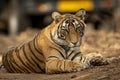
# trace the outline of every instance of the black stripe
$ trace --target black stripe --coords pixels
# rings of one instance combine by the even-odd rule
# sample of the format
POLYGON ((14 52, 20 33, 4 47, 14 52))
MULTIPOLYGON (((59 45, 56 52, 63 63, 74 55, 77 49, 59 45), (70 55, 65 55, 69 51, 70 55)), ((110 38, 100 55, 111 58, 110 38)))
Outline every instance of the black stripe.
POLYGON ((52 34, 52 32, 50 30, 50 35, 51 39, 54 43, 58 45, 54 40, 52 34))
POLYGON ((59 52, 61 56, 65 59, 67 58, 62 54, 63 53, 58 50, 58 49, 51 47, 50 48, 54 49, 59 52))
POLYGON ((59 30, 61 25, 59 25, 57 29, 57 35, 59 35, 59 30))
POLYGON ((15 68, 15 66, 13 66, 13 64, 15 65, 14 61, 12 60, 13 59, 13 57, 12 55, 14 50, 11 50, 9 51, 9 62, 8 64, 10 69, 10 65, 12 68, 11 68, 12 70, 10 70, 10 72, 18 72, 18 71, 21 72, 20 70, 15 68), (10 64, 9 64, 10 63, 10 64))
MULTIPOLYGON (((44 61, 40 60, 34 53, 31 48, 30 43, 29 41, 28 46, 30 51, 36 59, 40 62, 45 64, 44 61)), ((36 60, 32 59, 41 70, 42 71, 44 72, 40 66, 38 64, 40 63, 38 63, 34 61, 36 60)))
POLYGON ((11 62, 9 60, 9 69, 11 67, 10 73, 16 72, 14 68, 13 70, 13 66, 11 62))
MULTIPOLYGON (((18 65, 14 59, 13 57, 13 60, 16 64, 22 71, 26 72, 26 69, 23 68, 18 65)), ((17 57, 17 55, 18 51, 16 47, 15 52, 17 57)), ((22 49, 22 48, 21 47, 21 49, 22 49)))
MULTIPOLYGON (((50 32, 51 40, 56 44, 59 46, 61 46, 59 47, 65 50, 62 46, 56 43, 53 38, 52 35, 51 30, 50 32)), ((67 58, 61 53, 63 52, 61 52, 55 48, 51 47, 49 48, 52 48, 58 51, 65 60, 67 58)))
POLYGON ((25 43, 22 43, 20 46, 19 50, 21 50, 23 46, 25 43))
POLYGON ((80 24, 82 25, 81 28, 82 26, 82 31, 86 30, 85 29, 85 25, 81 22, 80 24))
MULTIPOLYGON (((23 52, 25 56, 25 57, 30 64, 34 65, 29 59, 27 55, 26 56, 25 46, 24 44, 23 48, 23 52)), ((32 67, 32 66, 29 65, 29 66, 33 72, 35 71, 36 72, 32 67)))
POLYGON ((48 58, 53 58, 60 59, 58 57, 54 56, 49 56, 46 61, 47 63, 50 59, 48 58))
POLYGON ((66 57, 68 58, 72 55, 74 51, 73 51, 66 57))
POLYGON ((5 68, 6 68, 8 72, 10 72, 8 62, 6 61, 8 61, 6 56, 8 55, 6 53, 5 56, 3 58, 3 64, 5 68))
MULTIPOLYGON (((66 45, 59 45, 65 50, 66 54, 70 49, 71 48, 66 45)), ((66 57, 67 57, 67 56, 66 55, 66 57)))
POLYGON ((13 68, 11 66, 10 58, 10 54, 12 54, 12 50, 10 50, 7 56, 9 56, 7 58, 9 57, 9 61, 7 60, 8 61, 9 69, 10 67, 10 72, 14 72, 13 68))
POLYGON ((7 68, 8 67, 7 63, 8 65, 7 60, 7 52, 3 54, 2 61, 4 67, 7 68))
POLYGON ((32 58, 31 58, 37 66, 42 72, 44 72, 46 71, 42 69, 36 61, 32 58))
POLYGON ((82 60, 83 56, 81 53, 81 55, 80 62, 82 60))
MULTIPOLYGON (((9 60, 10 66, 11 66, 13 71, 11 72, 17 72, 18 70, 14 67, 12 62, 10 61, 9 60)), ((10 60, 11 60, 11 59, 10 58, 10 60)))
MULTIPOLYGON (((25 72, 22 68, 22 66, 21 68, 13 57, 12 60, 14 63, 14 65, 15 63, 17 67, 21 69, 19 70, 23 70, 20 72, 24 71, 25 72)), ((14 49, 16 55, 17 51, 17 46, 15 50, 14 49)))
POLYGON ((83 59, 83 61, 84 63, 86 59, 86 55, 83 59))
POLYGON ((11 59, 13 56, 12 57, 13 51, 14 50, 10 51, 9 56, 10 61, 9 62, 10 64, 8 65, 12 67, 11 73, 12 72, 17 72, 18 71, 13 65, 13 61, 12 63, 11 59))
POLYGON ((28 68, 29 69, 29 67, 26 67, 28 66, 24 63, 19 54, 20 54, 19 51, 16 51, 16 54, 21 63, 23 64, 25 68, 24 69, 28 72, 29 72, 28 68))
POLYGON ((35 42, 36 44, 36 38, 34 38, 33 43, 33 45, 36 51, 43 56, 45 56, 41 53, 43 52, 40 52, 37 48, 35 42))
POLYGON ((75 60, 73 59, 75 58, 80 54, 82 53, 80 52, 76 53, 71 59, 71 60, 75 60))
POLYGON ((40 62, 44 63, 45 65, 44 61, 41 60, 36 56, 31 47, 30 42, 29 41, 28 46, 30 51, 36 59, 40 62))
POLYGON ((58 57, 54 56, 50 56, 46 59, 51 58, 55 58, 60 59, 58 57))
POLYGON ((9 51, 6 55, 6 60, 5 61, 7 65, 5 66, 8 71, 11 72, 12 70, 8 62, 8 54, 11 52, 9 51))
POLYGON ((17 64, 12 56, 12 53, 10 56, 10 61, 11 61, 20 69, 17 69, 20 73, 22 69, 21 68, 21 67, 17 64))

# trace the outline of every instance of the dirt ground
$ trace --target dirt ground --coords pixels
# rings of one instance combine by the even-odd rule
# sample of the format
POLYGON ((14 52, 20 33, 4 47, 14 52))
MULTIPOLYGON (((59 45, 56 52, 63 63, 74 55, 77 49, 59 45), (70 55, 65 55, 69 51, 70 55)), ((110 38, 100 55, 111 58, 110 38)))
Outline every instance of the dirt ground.
MULTIPOLYGON (((86 54, 90 52, 98 52, 102 53, 105 57, 109 58, 111 62, 109 65, 97 66, 87 69, 83 71, 72 73, 53 74, 37 74, 31 73, 33 74, 23 74, 7 73, 3 67, 0 71, 0 80, 120 80, 120 33, 118 32, 107 31, 103 30, 99 30, 97 31, 91 28, 91 26, 88 26, 86 29, 84 39, 83 37, 83 42, 81 46, 81 51, 86 54)), ((6 51, 7 48, 11 46, 15 46, 18 45, 23 42, 27 40, 32 38, 38 31, 39 30, 31 29, 27 29, 27 30, 16 36, 10 36, 0 35, 0 50, 1 54, 3 54, 2 52, 6 51)), ((0 62, 1 64, 1 59, 2 57, 0 55, 0 62)))

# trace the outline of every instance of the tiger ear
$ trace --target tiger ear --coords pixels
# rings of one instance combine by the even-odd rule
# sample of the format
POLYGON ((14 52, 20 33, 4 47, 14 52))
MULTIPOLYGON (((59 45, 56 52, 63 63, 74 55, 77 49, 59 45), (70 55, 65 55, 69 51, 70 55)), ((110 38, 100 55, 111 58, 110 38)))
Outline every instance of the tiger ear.
POLYGON ((61 19, 61 14, 58 12, 53 12, 52 15, 52 17, 55 21, 57 24, 61 19))
POLYGON ((80 19, 84 21, 85 19, 86 12, 85 9, 81 8, 83 9, 81 9, 77 12, 76 13, 75 15, 78 17, 80 17, 80 19))

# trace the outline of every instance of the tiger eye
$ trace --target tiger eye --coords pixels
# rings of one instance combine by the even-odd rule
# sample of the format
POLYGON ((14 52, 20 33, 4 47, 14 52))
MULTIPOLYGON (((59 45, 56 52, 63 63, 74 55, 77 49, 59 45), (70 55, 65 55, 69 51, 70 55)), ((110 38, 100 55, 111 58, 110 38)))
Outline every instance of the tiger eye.
POLYGON ((59 37, 62 39, 65 39, 67 35, 67 34, 66 30, 61 30, 60 33, 59 37))
POLYGON ((69 20, 66 20, 65 23, 68 24, 69 22, 69 20))
POLYGON ((66 36, 67 35, 67 31, 65 30, 61 30, 61 34, 62 34, 66 36))

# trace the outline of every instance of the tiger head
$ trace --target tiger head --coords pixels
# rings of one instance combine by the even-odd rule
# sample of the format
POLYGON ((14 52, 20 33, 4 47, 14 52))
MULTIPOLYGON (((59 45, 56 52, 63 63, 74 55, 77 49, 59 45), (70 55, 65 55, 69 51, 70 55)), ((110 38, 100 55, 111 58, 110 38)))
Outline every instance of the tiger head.
POLYGON ((67 46, 71 48, 76 47, 80 47, 81 41, 84 34, 85 25, 84 20, 86 13, 84 9, 80 9, 77 13, 73 15, 74 14, 65 14, 61 15, 61 14, 57 12, 53 12, 52 14, 52 18, 55 20, 53 22, 55 26, 55 30, 54 28, 52 32, 51 31, 51 36, 54 42, 59 45, 67 46))

